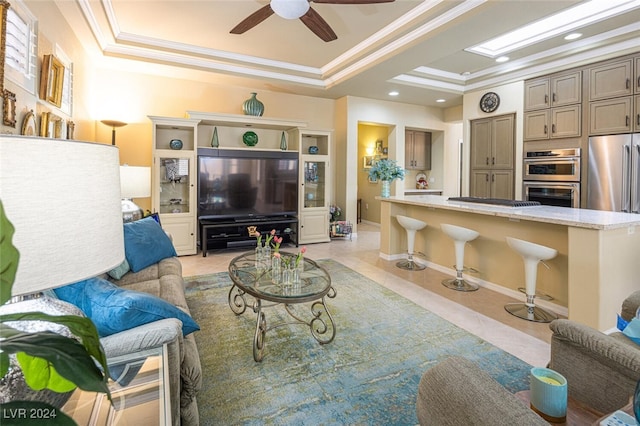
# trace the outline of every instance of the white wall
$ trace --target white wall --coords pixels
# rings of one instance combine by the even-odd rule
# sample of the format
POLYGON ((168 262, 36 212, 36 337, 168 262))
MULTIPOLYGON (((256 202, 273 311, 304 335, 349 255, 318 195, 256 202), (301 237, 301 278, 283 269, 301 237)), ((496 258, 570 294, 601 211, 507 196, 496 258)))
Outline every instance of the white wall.
MULTIPOLYGON (((444 110, 440 109, 349 96, 340 100, 346 111, 346 122, 336 124, 336 132, 344 138, 341 152, 347 160, 343 168, 337 171, 336 182, 357 182, 358 171, 361 166, 358 162, 358 124, 365 123, 386 126, 390 128, 388 139, 388 157, 395 160, 400 164, 404 164, 404 128, 419 129, 429 131, 441 132, 441 137, 437 139, 437 145, 433 152, 440 157, 434 159, 437 169, 443 164, 439 176, 432 172, 437 181, 430 186, 443 189, 444 195, 456 195, 458 186, 457 164, 450 160, 457 157, 458 141, 461 136, 461 122, 444 122, 444 110), (347 128, 340 128, 338 124, 341 124, 347 128)), ((357 193, 357 185, 345 185, 344 196, 336 191, 337 203, 345 207, 345 219, 356 223, 357 193)), ((405 186, 405 182, 396 180, 392 189, 392 194, 401 194, 405 186)))

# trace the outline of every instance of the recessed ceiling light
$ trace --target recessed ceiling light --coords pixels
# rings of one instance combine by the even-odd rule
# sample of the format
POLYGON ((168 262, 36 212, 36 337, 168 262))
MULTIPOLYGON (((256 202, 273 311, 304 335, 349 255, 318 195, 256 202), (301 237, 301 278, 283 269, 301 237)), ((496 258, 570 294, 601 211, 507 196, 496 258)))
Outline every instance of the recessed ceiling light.
POLYGON ((564 37, 564 39, 570 41, 570 40, 574 40, 579 38, 583 36, 582 35, 581 33, 571 33, 564 37))
POLYGON ((437 99, 436 102, 439 103, 443 103, 447 101, 444 99, 437 99))
POLYGON ((390 96, 398 96, 399 94, 399 92, 397 91, 392 91, 387 94, 390 96))
POLYGON ((505 56, 501 56, 497 58, 496 57, 496 62, 500 63, 507 62, 509 59, 509 57, 505 56))

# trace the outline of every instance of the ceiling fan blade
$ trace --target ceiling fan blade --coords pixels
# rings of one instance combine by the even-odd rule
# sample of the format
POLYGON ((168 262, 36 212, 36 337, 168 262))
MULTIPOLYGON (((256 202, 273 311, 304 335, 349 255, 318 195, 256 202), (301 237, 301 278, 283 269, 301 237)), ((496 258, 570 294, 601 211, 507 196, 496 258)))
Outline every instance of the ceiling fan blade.
POLYGON ((316 11, 311 8, 310 7, 306 14, 299 18, 310 30, 325 42, 329 42, 337 39, 337 35, 335 33, 329 25, 316 11))
POLYGON ((274 12, 270 5, 266 5, 247 17, 232 29, 229 33, 236 34, 241 34, 251 29, 259 24, 271 16, 274 12))
POLYGON ((396 0, 310 0, 315 3, 336 4, 365 4, 384 3, 393 2, 396 0))

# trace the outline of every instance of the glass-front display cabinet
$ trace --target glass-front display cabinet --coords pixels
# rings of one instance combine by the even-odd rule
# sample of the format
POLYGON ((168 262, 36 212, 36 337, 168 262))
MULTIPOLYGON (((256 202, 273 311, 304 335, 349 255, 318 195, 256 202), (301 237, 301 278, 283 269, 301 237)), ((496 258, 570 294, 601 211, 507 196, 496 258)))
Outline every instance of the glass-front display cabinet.
POLYGON ((299 146, 300 158, 300 174, 299 178, 301 186, 299 198, 299 239, 301 244, 329 241, 329 213, 331 178, 329 163, 330 132, 320 131, 305 131, 300 132, 299 146))
POLYGON ((325 207, 326 203, 326 187, 325 183, 326 173, 326 161, 304 161, 303 165, 304 169, 304 201, 303 199, 304 208, 310 208, 325 207))
POLYGON ((192 157, 168 156, 159 155, 156 160, 159 164, 157 181, 159 182, 159 214, 191 213, 192 182, 194 178, 193 174, 192 157))
POLYGON ((195 254, 197 250, 196 241, 196 202, 195 198, 197 181, 196 158, 197 128, 198 120, 169 118, 165 117, 150 117, 153 123, 153 160, 152 205, 153 211, 159 213, 162 227, 166 232, 170 234, 175 248, 178 255, 184 255, 195 254))

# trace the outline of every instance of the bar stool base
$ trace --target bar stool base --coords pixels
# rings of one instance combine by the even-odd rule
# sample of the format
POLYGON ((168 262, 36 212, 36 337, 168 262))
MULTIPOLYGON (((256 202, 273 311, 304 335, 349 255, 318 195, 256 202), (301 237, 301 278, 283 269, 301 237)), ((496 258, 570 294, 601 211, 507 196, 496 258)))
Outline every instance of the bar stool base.
POLYGON ((529 306, 524 303, 509 303, 504 306, 505 310, 516 317, 530 321, 536 322, 547 323, 552 321, 558 318, 556 315, 541 308, 536 306, 529 306))
POLYGON ((446 279, 442 281, 442 285, 450 289, 465 292, 478 291, 478 286, 470 283, 463 279, 454 278, 452 279, 446 279))
MULTIPOLYGON (((554 299, 552 296, 545 293, 541 293, 537 291, 536 291, 535 295, 536 299, 539 299, 549 301, 554 299)), ((519 291, 524 294, 526 294, 526 288, 522 287, 519 287, 518 290, 519 291)))
POLYGON ((396 263, 396 265, 398 268, 412 271, 423 270, 426 268, 422 265, 411 260, 404 260, 396 263))

